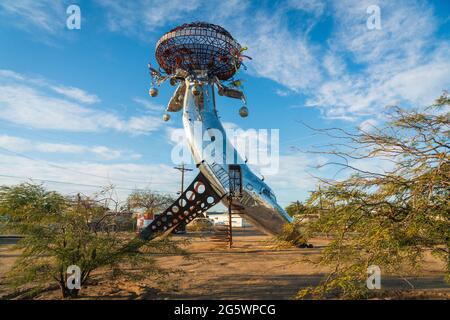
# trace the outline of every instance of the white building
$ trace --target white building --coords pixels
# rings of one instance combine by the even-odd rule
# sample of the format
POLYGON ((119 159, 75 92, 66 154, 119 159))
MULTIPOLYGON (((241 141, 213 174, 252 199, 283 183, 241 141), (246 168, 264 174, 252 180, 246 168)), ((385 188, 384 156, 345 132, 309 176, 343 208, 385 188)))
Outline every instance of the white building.
MULTIPOLYGON (((208 218, 212 220, 213 221, 215 225, 219 225, 228 224, 229 220, 229 217, 228 212, 206 212, 208 218)), ((252 225, 249 223, 243 218, 235 214, 233 215, 232 216, 232 227, 248 227, 252 225)))

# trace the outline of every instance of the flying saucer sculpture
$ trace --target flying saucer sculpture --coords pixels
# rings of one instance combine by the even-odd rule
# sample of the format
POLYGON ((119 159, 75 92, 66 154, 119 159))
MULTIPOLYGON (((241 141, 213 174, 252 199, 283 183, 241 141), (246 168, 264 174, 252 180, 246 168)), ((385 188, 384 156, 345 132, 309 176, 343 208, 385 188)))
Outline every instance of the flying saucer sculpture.
POLYGON ((175 75, 178 69, 184 70, 188 72, 192 75, 199 71, 206 72, 209 78, 217 77, 220 80, 227 80, 232 77, 240 66, 239 55, 241 51, 241 47, 226 30, 219 26, 211 24, 201 23, 190 23, 175 28, 164 35, 158 42, 156 48, 156 57, 159 64, 166 73, 175 75))
MULTIPOLYGON (((188 223, 221 201, 226 205, 230 204, 235 213, 242 215, 259 229, 270 234, 280 233, 284 224, 292 222, 291 218, 278 203, 273 192, 265 182, 253 173, 227 139, 226 133, 218 117, 215 102, 215 86, 219 95, 241 100, 243 105, 238 113, 243 117, 249 116, 244 93, 238 88, 238 81, 232 78, 243 64, 243 60, 250 59, 242 53, 246 50, 225 29, 217 25, 199 22, 178 26, 161 37, 156 46, 156 58, 160 66, 159 70, 149 66, 153 85, 149 92, 153 98, 159 93, 156 87, 167 81, 177 87, 168 105, 166 112, 183 112, 183 125, 192 154, 200 173, 178 199, 141 232, 141 238, 149 239, 162 232, 171 231, 184 221, 188 223), (213 155, 204 152, 204 141, 200 141, 194 136, 200 122, 201 137, 207 136, 211 140, 223 145, 223 152, 213 155), (232 198, 228 197, 231 189, 238 195, 232 198), (219 134, 223 139, 215 140, 219 134)), ((162 117, 166 122, 170 117, 168 113, 162 117)))

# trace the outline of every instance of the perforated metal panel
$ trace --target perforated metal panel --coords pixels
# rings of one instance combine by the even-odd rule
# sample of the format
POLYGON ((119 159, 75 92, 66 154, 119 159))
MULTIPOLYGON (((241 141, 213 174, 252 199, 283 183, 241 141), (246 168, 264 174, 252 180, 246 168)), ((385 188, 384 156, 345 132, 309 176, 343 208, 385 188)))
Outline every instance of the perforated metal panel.
POLYGON ((183 221, 189 223, 216 204, 222 199, 213 189, 208 181, 201 172, 189 186, 172 205, 154 219, 151 224, 141 231, 140 237, 145 240, 149 240, 162 233, 168 232, 174 229, 183 221))

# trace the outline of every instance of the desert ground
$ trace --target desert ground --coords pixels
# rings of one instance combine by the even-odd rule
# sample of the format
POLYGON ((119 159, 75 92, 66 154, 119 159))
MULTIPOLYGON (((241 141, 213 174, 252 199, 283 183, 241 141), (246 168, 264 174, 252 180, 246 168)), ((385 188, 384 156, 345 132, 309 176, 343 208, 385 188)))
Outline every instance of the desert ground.
MULTIPOLYGON (((158 266, 171 272, 165 275, 153 276, 134 282, 122 279, 111 280, 105 276, 105 270, 96 272, 89 286, 81 290, 80 299, 292 299, 300 289, 318 283, 325 275, 327 269, 318 267, 307 260, 316 258, 327 243, 327 239, 311 239, 314 248, 307 249, 293 248, 280 248, 274 245, 272 238, 251 228, 234 230, 234 247, 230 249, 222 242, 214 241, 214 235, 210 234, 174 236, 174 240, 189 238, 190 242, 185 249, 190 253, 188 258, 177 255, 160 255, 156 257, 158 266)), ((402 298, 450 299, 450 287, 444 282, 443 265, 427 253, 424 269, 419 276, 412 276, 404 279, 391 275, 382 275, 382 288, 386 293, 383 298, 404 299, 402 298)), ((18 251, 11 250, 12 244, 4 241, 0 246, 0 299, 20 299, 26 296, 22 293, 13 293, 4 283, 5 274, 19 255, 18 251)), ((47 289, 32 298, 36 299, 60 299, 57 286, 49 284, 47 289)))

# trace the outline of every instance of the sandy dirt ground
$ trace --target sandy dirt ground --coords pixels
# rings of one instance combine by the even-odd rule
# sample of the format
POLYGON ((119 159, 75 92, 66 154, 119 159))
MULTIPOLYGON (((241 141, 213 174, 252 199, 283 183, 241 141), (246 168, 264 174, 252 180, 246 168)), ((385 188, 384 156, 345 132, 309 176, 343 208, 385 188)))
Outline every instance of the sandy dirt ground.
MULTIPOLYGON (((101 271, 94 274, 92 284, 81 292, 80 298, 87 299, 292 299, 301 288, 317 284, 326 275, 327 269, 318 267, 306 260, 316 258, 328 241, 325 239, 313 239, 314 248, 309 249, 289 248, 283 249, 275 248, 269 236, 264 235, 253 229, 235 230, 234 245, 231 250, 223 242, 214 242, 211 235, 197 236, 190 235, 173 237, 182 239, 186 237, 192 239, 186 249, 190 252, 189 258, 173 255, 162 255, 157 257, 158 266, 172 271, 167 276, 149 277, 142 281, 134 282, 119 279, 112 281, 106 279, 101 271)), ((405 280, 390 276, 382 276, 382 287, 393 292, 392 298, 427 298, 450 299, 450 288, 444 281, 443 264, 427 254, 425 266, 419 277, 409 277, 405 280)), ((4 285, 4 275, 20 252, 8 250, 11 245, 0 245, 0 299, 20 298, 20 296, 12 295, 10 289, 4 285)), ((48 290, 34 297, 36 299, 59 299, 59 292, 55 286, 49 286, 48 290)))

